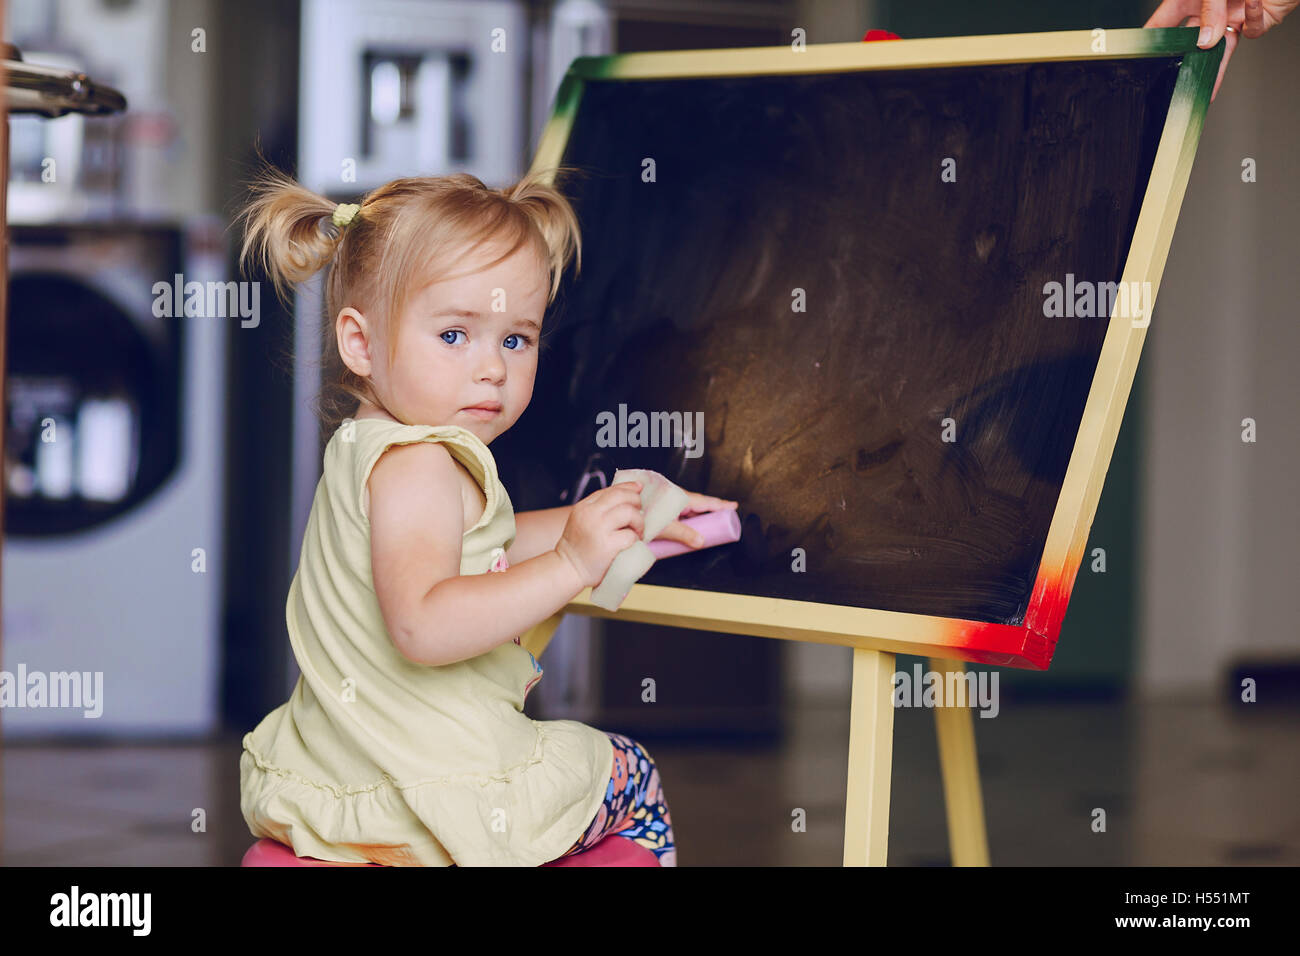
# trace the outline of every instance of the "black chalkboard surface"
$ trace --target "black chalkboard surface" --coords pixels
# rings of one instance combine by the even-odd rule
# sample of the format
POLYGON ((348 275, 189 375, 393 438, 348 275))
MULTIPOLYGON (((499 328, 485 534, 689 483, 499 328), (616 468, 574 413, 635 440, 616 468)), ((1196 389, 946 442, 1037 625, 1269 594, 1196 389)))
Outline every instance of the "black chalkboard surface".
POLYGON ((502 476, 519 510, 564 504, 607 483, 616 468, 654 468, 685 488, 740 501, 742 542, 657 562, 641 583, 1012 625, 1023 623, 1110 319, 1110 308, 1090 309, 1076 290, 1121 279, 1182 63, 1178 56, 800 74, 586 80, 561 159, 578 172, 557 179, 578 210, 583 232, 582 272, 569 274, 547 318, 533 402, 514 428, 493 445, 502 476), (634 423, 636 413, 675 413, 688 429, 671 448, 602 445, 600 421, 634 423), (1048 302, 1052 282, 1063 284, 1066 316, 1048 302), (698 421, 697 448, 681 447, 698 421))

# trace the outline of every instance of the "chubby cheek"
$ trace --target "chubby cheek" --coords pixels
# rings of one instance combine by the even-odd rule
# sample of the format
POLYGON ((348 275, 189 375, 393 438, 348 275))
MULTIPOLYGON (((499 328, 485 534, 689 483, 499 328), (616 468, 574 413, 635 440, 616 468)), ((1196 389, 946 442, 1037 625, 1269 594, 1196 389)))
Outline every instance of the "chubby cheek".
POLYGON ((516 418, 523 413, 531 400, 535 380, 536 368, 535 361, 525 370, 512 370, 508 385, 511 395, 511 400, 516 409, 516 418))
POLYGON ((399 390, 422 404, 426 402, 431 391, 430 377, 421 374, 418 370, 409 367, 402 370, 401 374, 395 377, 392 383, 394 390, 399 390))
POLYGON ((464 370, 457 367, 456 363, 448 361, 446 356, 433 351, 418 368, 413 368, 411 374, 411 384, 423 394, 432 398, 455 398, 457 376, 467 375, 464 370))

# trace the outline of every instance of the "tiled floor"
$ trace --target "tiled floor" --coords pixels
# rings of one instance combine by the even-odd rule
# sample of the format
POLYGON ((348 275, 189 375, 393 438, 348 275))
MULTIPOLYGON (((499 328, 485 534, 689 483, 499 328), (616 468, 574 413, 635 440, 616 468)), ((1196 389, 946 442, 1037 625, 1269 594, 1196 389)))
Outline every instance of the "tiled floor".
MULTIPOLYGON (((1155 703, 1005 703, 997 719, 975 719, 993 865, 1300 865, 1300 762, 1296 758, 1300 711, 1259 709, 1243 717, 1202 701, 1155 703), (1097 807, 1105 811, 1106 832, 1091 829, 1097 807)), ((238 737, 205 745, 66 747, 8 744, 3 751, 3 845, 0 862, 6 865, 235 865, 251 841, 238 807, 238 737)), ((792 708, 788 739, 778 748, 688 746, 643 740, 659 765, 671 806, 681 865, 838 865, 842 856, 848 710, 838 706, 792 708), (793 832, 791 815, 800 807, 806 814, 806 832, 793 832)), ((896 712, 889 864, 948 865, 948 849, 932 713, 902 709, 896 712)))

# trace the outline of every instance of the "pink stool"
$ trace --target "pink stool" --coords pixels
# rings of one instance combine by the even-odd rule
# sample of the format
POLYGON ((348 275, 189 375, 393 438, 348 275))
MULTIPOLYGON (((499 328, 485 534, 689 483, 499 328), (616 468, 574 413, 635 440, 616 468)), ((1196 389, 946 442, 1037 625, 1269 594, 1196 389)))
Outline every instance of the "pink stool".
MULTIPOLYGON (((588 850, 542 864, 546 867, 600 866, 609 867, 659 867, 658 857, 650 850, 626 838, 610 835, 588 850)), ((309 857, 297 857, 290 847, 268 838, 261 838, 245 853, 240 867, 339 866, 378 866, 381 864, 324 861, 309 857)))

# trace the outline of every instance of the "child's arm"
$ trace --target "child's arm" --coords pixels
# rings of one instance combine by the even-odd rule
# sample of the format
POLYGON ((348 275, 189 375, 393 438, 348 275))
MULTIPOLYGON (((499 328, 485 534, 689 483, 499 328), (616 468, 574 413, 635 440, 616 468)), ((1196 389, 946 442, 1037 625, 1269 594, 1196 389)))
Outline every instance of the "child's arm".
POLYGON ((513 639, 568 604, 586 587, 573 563, 552 549, 499 573, 460 575, 464 519, 458 467, 445 447, 434 442, 392 446, 373 467, 369 483, 373 580, 382 615, 396 649, 413 662, 441 666, 475 657, 513 639))
POLYGON ((573 506, 564 506, 549 509, 520 512, 515 515, 516 536, 506 554, 507 562, 513 566, 555 549, 573 506))
MULTIPOLYGON (((572 508, 572 505, 548 509, 516 513, 516 538, 506 553, 507 560, 512 566, 554 549, 562 533, 572 508)), ((688 492, 688 508, 682 515, 690 515, 719 510, 735 509, 738 505, 736 501, 688 492)), ((675 520, 660 533, 656 540, 675 541, 694 549, 704 543, 701 535, 680 520, 675 520)))

